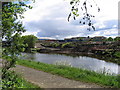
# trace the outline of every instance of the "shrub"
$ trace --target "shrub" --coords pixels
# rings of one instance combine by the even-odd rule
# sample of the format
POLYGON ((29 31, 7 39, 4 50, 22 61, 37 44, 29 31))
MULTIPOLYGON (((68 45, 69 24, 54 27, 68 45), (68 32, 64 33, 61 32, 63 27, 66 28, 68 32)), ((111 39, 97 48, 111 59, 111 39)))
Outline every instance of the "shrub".
POLYGON ((60 47, 65 48, 70 48, 74 47, 74 44, 70 42, 69 42, 62 44, 62 46, 60 47))
POLYGON ((114 56, 119 57, 120 59, 120 52, 115 52, 114 56))

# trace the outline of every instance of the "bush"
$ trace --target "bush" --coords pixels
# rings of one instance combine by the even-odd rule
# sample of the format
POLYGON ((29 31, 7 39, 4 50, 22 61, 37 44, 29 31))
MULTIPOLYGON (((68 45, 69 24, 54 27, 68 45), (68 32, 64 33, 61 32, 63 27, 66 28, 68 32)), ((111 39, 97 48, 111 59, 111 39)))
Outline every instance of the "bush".
POLYGON ((114 56, 119 57, 120 59, 120 52, 115 52, 114 56))
POLYGON ((70 48, 74 47, 74 44, 70 42, 69 42, 62 44, 62 46, 60 47, 65 48, 70 48))
POLYGON ((55 48, 60 47, 61 47, 61 44, 57 43, 51 43, 50 46, 55 48))
POLYGON ((7 71, 4 79, 2 79, 2 89, 13 88, 39 88, 39 87, 30 83, 25 80, 20 76, 13 71, 7 71))
POLYGON ((11 71, 7 71, 5 76, 3 80, 2 78, 2 89, 9 88, 15 88, 22 87, 21 82, 23 81, 19 79, 17 74, 14 73, 16 72, 11 71))

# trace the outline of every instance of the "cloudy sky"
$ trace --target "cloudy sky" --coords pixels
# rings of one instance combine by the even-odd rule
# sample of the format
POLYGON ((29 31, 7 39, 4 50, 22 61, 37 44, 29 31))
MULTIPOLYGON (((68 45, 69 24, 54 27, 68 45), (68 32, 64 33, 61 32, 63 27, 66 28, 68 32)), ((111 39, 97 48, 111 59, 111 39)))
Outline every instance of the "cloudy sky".
MULTIPOLYGON (((79 21, 82 16, 82 12, 80 11, 80 14, 81 16, 77 18, 77 20, 70 19, 70 22, 67 21, 67 18, 70 12, 71 6, 69 3, 70 0, 36 0, 36 2, 34 3, 28 3, 31 4, 33 7, 34 8, 30 10, 26 10, 28 11, 24 13, 25 18, 23 19, 23 23, 25 27, 28 30, 22 35, 28 35, 32 34, 40 38, 48 38, 61 39, 73 37, 81 37, 85 36, 85 37, 89 36, 93 37, 94 36, 101 36, 114 37, 118 36, 118 1, 120 0, 95 0, 96 4, 97 3, 101 10, 100 12, 97 12, 97 8, 93 2, 93 0, 88 0, 90 5, 91 3, 93 6, 93 8, 90 8, 89 12, 94 15, 95 15, 95 18, 93 18, 94 25, 96 29, 95 31, 93 30, 89 31, 87 30, 88 26, 79 24, 79 21)), ((84 0, 81 0, 80 7, 81 5, 84 0)), ((78 9, 80 10, 82 9, 78 9)))

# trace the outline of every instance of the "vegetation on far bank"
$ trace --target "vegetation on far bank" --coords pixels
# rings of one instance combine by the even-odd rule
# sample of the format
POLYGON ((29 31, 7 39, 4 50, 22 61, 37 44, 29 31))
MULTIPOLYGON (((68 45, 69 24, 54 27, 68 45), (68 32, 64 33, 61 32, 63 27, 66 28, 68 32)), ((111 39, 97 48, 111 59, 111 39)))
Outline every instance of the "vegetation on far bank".
POLYGON ((115 52, 114 56, 115 54, 115 56, 120 58, 120 50, 119 52, 115 52))
MULTIPOLYGON (((96 84, 112 87, 116 87, 116 88, 120 87, 120 75, 116 76, 108 75, 110 74, 105 74, 105 72, 102 73, 102 74, 94 72, 95 71, 90 71, 77 68, 67 66, 61 65, 57 65, 47 64, 39 62, 32 61, 28 60, 20 60, 18 59, 17 65, 18 64, 32 68, 39 70, 40 70, 54 74, 62 76, 67 78, 76 80, 81 81, 87 82, 98 83, 96 84)), ((9 59, 10 61, 10 58, 9 59)))
MULTIPOLYGON (((84 53, 88 54, 86 53, 91 53, 95 56, 100 57, 102 56, 104 59, 104 57, 108 58, 112 58, 109 60, 105 60, 108 61, 109 61, 120 64, 120 50, 119 52, 120 48, 120 44, 118 40, 120 39, 116 37, 115 40, 115 42, 110 42, 111 40, 111 38, 106 39, 109 41, 99 42, 94 42, 90 41, 86 42, 66 42, 62 43, 56 42, 49 43, 51 42, 43 43, 44 48, 45 47, 58 48, 61 54, 62 51, 66 51, 65 50, 70 52, 71 53, 84 53)), ((35 49, 37 50, 35 51, 39 51, 38 52, 42 50, 35 49)), ((51 51, 49 50, 48 50, 49 53, 51 51)), ((46 49, 46 51, 44 50, 46 53, 47 51, 46 49)), ((58 52, 59 53, 57 50, 56 53, 58 52)))

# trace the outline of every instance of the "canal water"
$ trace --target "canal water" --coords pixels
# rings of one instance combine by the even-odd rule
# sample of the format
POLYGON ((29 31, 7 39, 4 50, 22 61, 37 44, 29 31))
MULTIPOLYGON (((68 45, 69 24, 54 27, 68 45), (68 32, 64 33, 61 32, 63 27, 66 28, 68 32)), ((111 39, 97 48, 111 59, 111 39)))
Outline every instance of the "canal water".
POLYGON ((98 72, 106 72, 110 74, 118 74, 118 72, 120 68, 120 66, 114 63, 103 61, 105 60, 98 60, 100 59, 84 56, 68 56, 61 54, 63 55, 59 54, 51 54, 35 53, 22 53, 23 57, 22 55, 22 59, 26 59, 30 60, 37 61, 49 64, 65 65, 75 67, 84 69, 91 70, 98 72))

